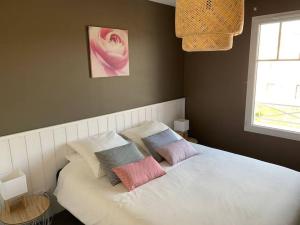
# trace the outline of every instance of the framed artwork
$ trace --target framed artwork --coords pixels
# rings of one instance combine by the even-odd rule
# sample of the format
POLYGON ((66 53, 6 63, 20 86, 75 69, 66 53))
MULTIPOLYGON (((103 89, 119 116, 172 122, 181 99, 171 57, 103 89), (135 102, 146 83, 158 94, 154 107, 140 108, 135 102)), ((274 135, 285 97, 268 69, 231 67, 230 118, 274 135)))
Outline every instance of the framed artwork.
POLYGON ((129 76, 129 56, 128 35, 128 31, 118 29, 97 27, 89 26, 88 30, 89 34, 90 59, 91 67, 91 74, 92 78, 106 77, 125 76, 129 76))

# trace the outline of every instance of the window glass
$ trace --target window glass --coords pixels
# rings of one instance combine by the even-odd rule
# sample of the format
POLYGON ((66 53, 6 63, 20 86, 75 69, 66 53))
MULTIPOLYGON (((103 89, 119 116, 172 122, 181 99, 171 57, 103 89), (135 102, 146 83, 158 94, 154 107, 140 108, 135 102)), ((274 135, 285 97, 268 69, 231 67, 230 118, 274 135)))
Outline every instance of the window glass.
POLYGON ((278 50, 277 52, 278 47, 279 33, 280 27, 280 23, 272 23, 268 24, 264 24, 260 26, 259 48, 259 59, 262 60, 275 59, 277 58, 278 50))
POLYGON ((282 22, 281 34, 280 49, 279 58, 282 59, 300 59, 300 20, 294 20, 296 21, 282 22))
POLYGON ((279 128, 296 131, 300 131, 300 61, 267 61, 269 62, 261 61, 263 62, 258 62, 257 71, 256 94, 255 99, 254 124, 270 127, 279 128))

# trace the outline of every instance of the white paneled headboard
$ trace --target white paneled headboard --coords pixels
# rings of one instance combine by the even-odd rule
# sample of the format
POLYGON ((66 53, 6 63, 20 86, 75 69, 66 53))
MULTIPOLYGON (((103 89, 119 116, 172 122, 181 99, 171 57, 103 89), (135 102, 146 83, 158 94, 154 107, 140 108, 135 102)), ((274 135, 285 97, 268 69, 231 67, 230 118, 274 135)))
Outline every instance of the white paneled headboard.
POLYGON ((30 193, 41 193, 47 191, 52 192, 56 184, 56 172, 66 164, 65 156, 67 147, 66 143, 82 138, 95 135, 110 130, 120 131, 135 126, 144 121, 149 120, 155 120, 163 122, 170 126, 172 126, 174 120, 185 116, 185 98, 175 100, 133 109, 69 123, 16 134, 2 137, 0 137, 0 177, 8 173, 12 170, 17 168, 21 169, 26 173, 28 186, 30 193))

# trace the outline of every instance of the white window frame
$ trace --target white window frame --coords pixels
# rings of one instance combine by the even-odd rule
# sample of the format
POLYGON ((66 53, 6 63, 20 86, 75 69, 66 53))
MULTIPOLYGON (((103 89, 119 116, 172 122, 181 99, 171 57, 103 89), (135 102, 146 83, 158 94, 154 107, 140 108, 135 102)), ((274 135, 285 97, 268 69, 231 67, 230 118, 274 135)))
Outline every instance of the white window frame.
POLYGON ((253 17, 252 19, 251 40, 250 44, 249 65, 248 71, 247 92, 246 102, 245 119, 244 130, 250 132, 268 135, 278 137, 300 141, 300 133, 294 131, 290 131, 282 129, 269 127, 261 126, 254 124, 254 110, 255 104, 256 82, 257 66, 258 50, 259 46, 258 44, 260 33, 260 25, 263 24, 281 22, 300 19, 300 10, 283 13, 275 14, 253 17))

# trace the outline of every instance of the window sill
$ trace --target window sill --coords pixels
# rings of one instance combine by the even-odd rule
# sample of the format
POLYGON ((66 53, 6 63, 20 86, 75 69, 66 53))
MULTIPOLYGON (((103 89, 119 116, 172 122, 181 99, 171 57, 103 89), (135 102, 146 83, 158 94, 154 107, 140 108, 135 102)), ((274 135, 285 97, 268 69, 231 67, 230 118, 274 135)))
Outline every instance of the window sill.
POLYGON ((251 124, 245 124, 244 130, 247 132, 251 132, 261 134, 277 137, 282 138, 293 140, 300 141, 300 133, 276 128, 267 127, 251 124))

